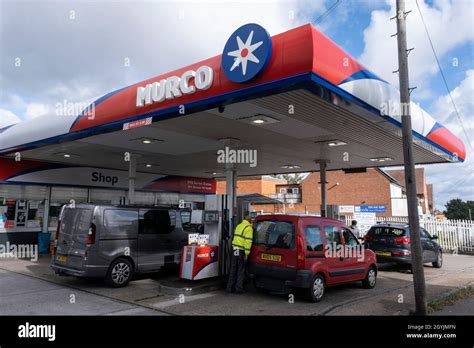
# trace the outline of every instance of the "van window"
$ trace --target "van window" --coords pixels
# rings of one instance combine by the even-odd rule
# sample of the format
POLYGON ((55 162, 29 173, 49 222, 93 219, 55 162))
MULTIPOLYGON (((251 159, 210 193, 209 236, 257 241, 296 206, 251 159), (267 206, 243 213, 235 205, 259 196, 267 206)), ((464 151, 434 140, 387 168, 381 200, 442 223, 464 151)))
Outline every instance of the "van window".
POLYGON ((132 235, 137 233, 138 217, 138 210, 110 209, 106 209, 104 212, 104 225, 108 235, 112 235, 125 236, 132 235))
POLYGON ((357 240, 350 230, 345 228, 342 228, 342 232, 346 247, 347 246, 356 246, 359 244, 357 240))
POLYGON ((325 226, 324 228, 326 240, 326 245, 330 245, 332 246, 334 242, 336 246, 343 244, 341 242, 341 240, 340 235, 337 226, 325 226))
POLYGON ((140 212, 139 233, 144 234, 169 234, 175 229, 176 225, 176 212, 172 210, 168 211, 169 210, 144 209, 141 209, 140 212))
POLYGON ((61 222, 61 233, 70 234, 72 235, 77 234, 87 234, 92 217, 93 209, 73 208, 67 208, 63 210, 63 216, 61 222))
POLYGON ((290 249, 294 248, 295 242, 295 233, 293 224, 291 222, 275 220, 271 221, 270 220, 262 221, 262 220, 257 222, 256 231, 254 234, 254 243, 258 245, 258 244, 270 246, 271 245, 279 248, 290 249))
POLYGON ((307 226, 305 230, 307 249, 309 251, 322 251, 323 249, 323 244, 320 227, 316 225, 312 225, 314 226, 307 226))

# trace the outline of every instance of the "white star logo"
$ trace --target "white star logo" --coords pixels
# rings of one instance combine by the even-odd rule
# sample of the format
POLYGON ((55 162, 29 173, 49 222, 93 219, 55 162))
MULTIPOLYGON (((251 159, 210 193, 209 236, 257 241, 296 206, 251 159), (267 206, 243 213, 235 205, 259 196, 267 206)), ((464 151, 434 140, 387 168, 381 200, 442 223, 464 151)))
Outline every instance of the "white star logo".
POLYGON ((260 61, 252 52, 258 48, 264 41, 260 41, 252 45, 251 44, 254 32, 252 29, 245 43, 245 45, 238 35, 237 38, 238 49, 234 51, 229 52, 227 56, 231 56, 235 57, 234 59, 234 63, 230 69, 231 72, 242 63, 242 72, 245 77, 246 73, 247 67, 247 62, 250 61, 258 64, 260 61))

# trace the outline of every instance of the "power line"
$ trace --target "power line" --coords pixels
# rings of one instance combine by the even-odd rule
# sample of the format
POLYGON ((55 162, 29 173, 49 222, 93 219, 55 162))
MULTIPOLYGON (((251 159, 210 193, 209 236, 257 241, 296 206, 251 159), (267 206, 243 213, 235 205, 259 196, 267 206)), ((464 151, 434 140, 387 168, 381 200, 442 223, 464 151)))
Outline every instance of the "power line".
POLYGON ((427 36, 432 50, 436 61, 441 75, 445 86, 452 104, 456 115, 463 131, 469 147, 472 150, 471 142, 469 137, 464 126, 462 119, 459 113, 449 88, 443 71, 436 52, 427 27, 420 7, 418 1, 416 0, 416 3, 421 19, 427 36))
POLYGON ((336 2, 331 6, 321 15, 313 22, 316 24, 317 24, 321 23, 324 18, 333 10, 340 4, 340 0, 336 0, 336 2))

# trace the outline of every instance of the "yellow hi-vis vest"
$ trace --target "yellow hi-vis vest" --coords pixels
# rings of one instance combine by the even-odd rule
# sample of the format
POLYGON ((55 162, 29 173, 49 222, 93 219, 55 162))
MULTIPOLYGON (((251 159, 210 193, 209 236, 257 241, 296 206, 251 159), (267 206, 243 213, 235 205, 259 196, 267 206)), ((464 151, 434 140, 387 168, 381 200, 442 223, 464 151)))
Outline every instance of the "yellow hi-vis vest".
POLYGON ((253 239, 253 229, 251 223, 244 219, 235 229, 234 236, 232 242, 232 246, 237 249, 244 250, 247 256, 250 252, 251 248, 253 239))

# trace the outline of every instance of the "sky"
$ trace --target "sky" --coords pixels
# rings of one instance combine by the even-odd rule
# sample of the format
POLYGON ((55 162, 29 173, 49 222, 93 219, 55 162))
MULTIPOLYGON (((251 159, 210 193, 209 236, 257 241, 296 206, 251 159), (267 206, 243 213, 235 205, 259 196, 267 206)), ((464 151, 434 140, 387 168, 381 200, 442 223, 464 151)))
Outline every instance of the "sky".
MULTIPOLYGON (((396 39, 389 36, 396 32, 396 22, 389 19, 395 15, 395 0, 312 0, 168 1, 42 1, 0 0, 0 127, 52 113, 60 102, 83 102, 125 86, 221 53, 227 39, 237 27, 250 22, 259 23, 273 35, 310 22, 373 72, 398 87, 398 75, 391 73, 397 68, 396 39)), ((454 111, 424 30, 415 0, 407 0, 406 9, 412 11, 407 18, 408 46, 415 49, 409 54, 410 84, 417 87, 410 97, 462 140, 469 151, 465 163, 426 165, 427 181, 434 184, 435 206, 442 211, 446 201, 452 198, 474 200, 474 163, 471 159, 474 135, 474 0, 417 0, 422 12, 460 117, 454 111)))

